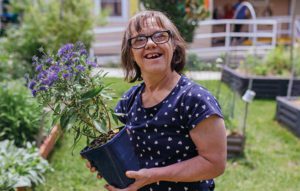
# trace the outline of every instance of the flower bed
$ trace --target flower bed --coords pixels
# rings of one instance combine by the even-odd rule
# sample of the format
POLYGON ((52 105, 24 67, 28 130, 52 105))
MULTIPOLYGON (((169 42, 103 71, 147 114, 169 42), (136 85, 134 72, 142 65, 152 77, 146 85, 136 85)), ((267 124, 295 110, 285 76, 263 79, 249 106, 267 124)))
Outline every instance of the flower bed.
POLYGON ((286 97, 277 97, 276 99, 277 103, 276 114, 276 118, 279 122, 283 124, 287 127, 295 134, 300 137, 300 106, 299 104, 295 104, 296 100, 299 100, 299 97, 293 97, 289 99, 286 97))

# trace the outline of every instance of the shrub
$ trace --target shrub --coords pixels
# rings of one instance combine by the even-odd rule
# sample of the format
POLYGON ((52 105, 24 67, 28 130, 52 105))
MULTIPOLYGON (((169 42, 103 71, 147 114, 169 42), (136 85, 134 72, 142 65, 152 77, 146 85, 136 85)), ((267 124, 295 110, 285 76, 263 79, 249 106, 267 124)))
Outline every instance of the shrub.
POLYGON ((187 56, 186 64, 185 68, 188 70, 193 71, 218 71, 219 69, 216 62, 206 62, 200 59, 198 55, 197 57, 197 54, 191 53, 187 56))
MULTIPOLYGON (((292 68, 291 67, 292 65, 290 61, 290 50, 282 46, 279 46, 270 51, 263 59, 259 58, 256 57, 252 55, 248 55, 245 61, 245 63, 243 63, 241 67, 247 72, 257 75, 268 76, 266 75, 285 76, 289 76, 291 73, 292 68)), ((300 75, 300 66, 299 68, 300 62, 299 49, 295 49, 294 52, 294 57, 295 75, 300 75)))
POLYGON ((47 1, 41 0, 31 0, 21 1, 13 0, 11 3, 13 7, 17 7, 16 9, 21 12, 21 25, 17 28, 8 29, 7 36, 2 44, 12 57, 13 62, 20 65, 25 65, 26 71, 22 72, 19 76, 23 76, 25 72, 31 73, 33 70, 31 63, 32 56, 39 54, 38 49, 42 46, 45 51, 58 49, 63 43, 81 41, 89 48, 93 37, 92 30, 94 26, 94 20, 98 19, 92 15, 92 1, 80 0, 79 1, 67 0, 62 1, 52 0, 47 1))
POLYGON ((198 21, 207 17, 208 13, 205 9, 203 5, 203 0, 187 0, 183 1, 171 0, 166 1, 156 0, 141 0, 140 2, 143 4, 145 8, 160 11, 166 14, 172 20, 179 30, 184 39, 188 42, 192 42, 193 40, 194 31, 197 27, 198 25, 198 21))
POLYGON ((0 190, 13 190, 14 187, 28 186, 44 183, 44 179, 43 174, 47 171, 52 170, 49 165, 47 161, 40 156, 37 148, 32 145, 31 143, 27 143, 25 148, 17 148, 12 141, 5 140, 0 142, 0 190))
POLYGON ((19 146, 24 145, 27 140, 31 142, 35 140, 35 136, 39 133, 41 123, 40 122, 42 112, 38 105, 34 99, 30 99, 30 93, 27 88, 22 85, 20 81, 14 81, 16 82, 4 83, 0 83, 0 141, 5 139, 14 140, 16 145, 19 146))
POLYGON ((10 57, 6 51, 2 49, 4 48, 2 47, 0 47, 0 53, 1 51, 0 58, 0 82, 7 80, 8 81, 14 79, 19 78, 23 72, 25 68, 24 66, 19 64, 15 62, 13 62, 9 59, 10 57))

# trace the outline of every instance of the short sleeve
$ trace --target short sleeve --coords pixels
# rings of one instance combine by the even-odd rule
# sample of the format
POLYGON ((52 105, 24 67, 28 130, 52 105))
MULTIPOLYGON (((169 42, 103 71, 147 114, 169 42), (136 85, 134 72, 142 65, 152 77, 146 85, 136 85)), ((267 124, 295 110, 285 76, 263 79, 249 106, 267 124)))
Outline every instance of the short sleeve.
POLYGON ((190 130, 197 126, 200 122, 204 120, 213 115, 216 115, 222 118, 223 118, 222 112, 219 104, 215 97, 207 90, 204 88, 196 84, 190 88, 186 93, 186 94, 184 98, 184 108, 182 108, 184 113, 184 118, 185 126, 190 130))
POLYGON ((127 113, 128 113, 133 102, 138 91, 138 87, 140 86, 133 86, 126 92, 123 95, 120 99, 115 108, 115 110, 114 110, 117 115, 119 120, 124 124, 126 123, 127 119, 127 113))

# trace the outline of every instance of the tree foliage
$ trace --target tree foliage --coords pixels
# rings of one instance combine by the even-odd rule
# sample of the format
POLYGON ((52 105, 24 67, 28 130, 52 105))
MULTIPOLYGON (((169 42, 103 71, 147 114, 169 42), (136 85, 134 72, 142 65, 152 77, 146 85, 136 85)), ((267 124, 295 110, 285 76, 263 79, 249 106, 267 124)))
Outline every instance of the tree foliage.
MULTIPOLYGON (((25 66, 24 68, 26 72, 32 73, 33 69, 31 65, 31 60, 33 55, 39 55, 38 48, 43 47, 45 51, 58 49, 63 44, 79 41, 83 42, 89 48, 93 37, 91 30, 93 29, 96 18, 92 15, 92 1, 80 0, 76 1, 68 0, 50 0, 46 1, 42 0, 28 0, 22 1, 12 0, 11 5, 20 15, 20 25, 16 27, 13 27, 7 30, 7 36, 2 45, 7 53, 11 56, 11 60, 19 65, 25 66)), ((22 72, 19 76, 23 76, 22 72)))
POLYGON ((203 0, 170 0, 166 1, 156 0, 141 0, 141 2, 146 9, 148 9, 160 11, 164 13, 172 20, 179 30, 184 39, 188 42, 192 42, 193 38, 194 32, 198 25, 198 21, 202 20, 208 16, 208 12, 205 8, 204 5, 203 0))

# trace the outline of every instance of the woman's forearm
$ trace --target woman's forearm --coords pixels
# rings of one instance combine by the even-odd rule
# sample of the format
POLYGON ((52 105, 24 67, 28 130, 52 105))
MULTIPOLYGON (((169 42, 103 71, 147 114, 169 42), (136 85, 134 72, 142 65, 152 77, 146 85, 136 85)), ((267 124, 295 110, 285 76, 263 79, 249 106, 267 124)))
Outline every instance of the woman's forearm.
POLYGON ((225 164, 222 163, 224 162, 216 162, 210 161, 206 159, 199 155, 195 157, 188 160, 184 161, 164 167, 156 168, 151 169, 153 176, 154 179, 158 181, 162 181, 183 182, 191 182, 195 181, 206 180, 214 178, 220 175, 224 172, 225 168, 225 164))

